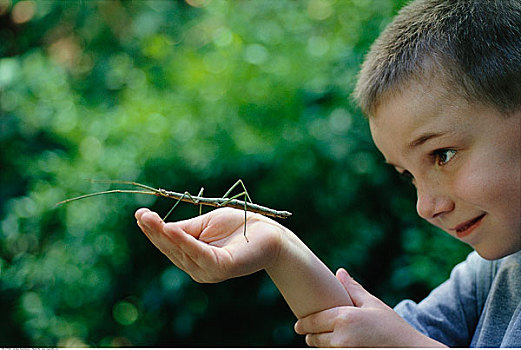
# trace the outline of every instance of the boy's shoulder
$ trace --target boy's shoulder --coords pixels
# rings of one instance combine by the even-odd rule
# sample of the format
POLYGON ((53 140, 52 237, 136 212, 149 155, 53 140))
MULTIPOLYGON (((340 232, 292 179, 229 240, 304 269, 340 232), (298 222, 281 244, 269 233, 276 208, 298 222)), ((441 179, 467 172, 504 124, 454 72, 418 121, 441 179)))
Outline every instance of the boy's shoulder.
POLYGON ((492 261, 488 261, 479 257, 469 257, 469 261, 475 260, 478 273, 476 287, 478 307, 482 310, 471 345, 473 347, 519 347, 521 337, 521 251, 500 259, 492 261))
POLYGON ((521 316, 521 299, 521 251, 498 260, 487 260, 479 256, 476 252, 471 252, 467 258, 453 269, 450 278, 431 292, 427 297, 418 304, 410 300, 404 300, 395 307, 395 311, 420 332, 449 346, 458 347, 467 347, 471 344, 478 347, 490 346, 495 347, 511 345, 520 346, 518 332, 521 316))
POLYGON ((489 260, 482 258, 475 250, 468 255, 466 260, 462 264, 461 268, 472 274, 476 288, 476 297, 478 305, 484 305, 497 276, 505 274, 509 276, 509 280, 517 285, 521 286, 521 275, 519 275, 519 271, 521 271, 521 250, 515 253, 500 259, 494 260, 489 260))

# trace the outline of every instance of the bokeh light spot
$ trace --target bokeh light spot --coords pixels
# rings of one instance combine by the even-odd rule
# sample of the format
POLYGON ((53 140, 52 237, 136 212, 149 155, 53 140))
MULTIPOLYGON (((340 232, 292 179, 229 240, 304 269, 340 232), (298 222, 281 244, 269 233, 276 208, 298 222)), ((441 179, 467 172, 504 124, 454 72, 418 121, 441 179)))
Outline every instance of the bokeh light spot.
POLYGON ((207 6, 209 4, 210 0, 185 0, 186 3, 193 7, 200 8, 207 6))
POLYGON ((119 323, 123 325, 127 326, 132 324, 138 319, 139 315, 137 308, 134 304, 126 301, 121 301, 114 306, 113 311, 113 315, 115 320, 119 323))
POLYGON ((22 300, 22 306, 25 311, 29 313, 33 313, 33 314, 41 312, 43 308, 43 305, 39 295, 37 293, 33 292, 28 292, 23 295, 22 300))
POLYGON ((324 20, 330 17, 333 11, 330 2, 326 0, 311 0, 308 5, 308 14, 310 18, 318 20, 324 20))
POLYGON ((96 138, 92 136, 88 136, 81 142, 79 148, 80 152, 84 159, 89 160, 94 160, 98 159, 102 152, 102 146, 100 141, 96 138))
POLYGON ((312 36, 308 41, 307 51, 313 56, 322 56, 328 52, 329 48, 329 42, 325 39, 323 37, 317 36, 312 36))
POLYGON ((8 11, 12 4, 11 0, 0 0, 0 15, 3 15, 8 11))
POLYGON ((259 44, 252 44, 247 46, 245 50, 244 57, 246 61, 252 64, 258 65, 263 63, 268 59, 269 55, 267 49, 263 46, 259 44))
POLYGON ((34 17, 35 13, 35 3, 32 1, 20 1, 14 5, 13 9, 11 14, 13 22, 17 24, 21 24, 25 23, 29 21, 34 17))

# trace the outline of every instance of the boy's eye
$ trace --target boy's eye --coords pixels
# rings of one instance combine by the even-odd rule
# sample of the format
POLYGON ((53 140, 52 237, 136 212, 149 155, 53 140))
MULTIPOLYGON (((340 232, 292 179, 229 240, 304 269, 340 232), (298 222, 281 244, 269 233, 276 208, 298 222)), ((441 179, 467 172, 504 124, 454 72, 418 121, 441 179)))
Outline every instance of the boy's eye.
POLYGON ((448 163, 456 154, 456 150, 450 149, 441 149, 433 152, 432 155, 435 161, 436 165, 441 166, 442 166, 448 163))

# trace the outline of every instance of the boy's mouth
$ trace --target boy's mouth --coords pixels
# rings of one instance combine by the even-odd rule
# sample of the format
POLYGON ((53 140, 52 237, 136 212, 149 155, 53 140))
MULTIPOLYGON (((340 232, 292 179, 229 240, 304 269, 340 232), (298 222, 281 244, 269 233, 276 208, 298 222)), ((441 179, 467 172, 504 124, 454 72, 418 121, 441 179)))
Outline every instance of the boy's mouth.
POLYGON ((452 230, 456 231, 456 235, 460 238, 462 238, 470 234, 473 230, 479 226, 483 218, 486 214, 487 213, 483 213, 475 218, 467 221, 459 225, 452 229, 452 230))

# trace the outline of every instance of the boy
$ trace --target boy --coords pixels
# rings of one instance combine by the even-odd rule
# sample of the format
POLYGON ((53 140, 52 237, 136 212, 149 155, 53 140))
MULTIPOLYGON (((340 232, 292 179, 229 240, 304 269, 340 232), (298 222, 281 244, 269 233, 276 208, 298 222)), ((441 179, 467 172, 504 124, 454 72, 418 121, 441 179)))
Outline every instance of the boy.
POLYGON ((404 8, 371 48, 361 71, 355 94, 362 109, 368 117, 373 140, 386 159, 397 171, 411 179, 418 191, 417 212, 423 218, 476 249, 466 260, 454 269, 449 280, 437 288, 420 304, 405 300, 393 310, 367 292, 341 268, 335 276, 293 233, 276 222, 260 215, 248 213, 247 228, 249 243, 243 237, 244 212, 232 209, 219 209, 194 219, 164 224, 157 214, 141 208, 135 213, 138 223, 150 240, 175 264, 198 282, 215 282, 265 269, 299 319, 295 326, 297 333, 305 335, 310 346, 431 347, 444 346, 521 347, 521 4, 520 0, 417 0, 404 8))

